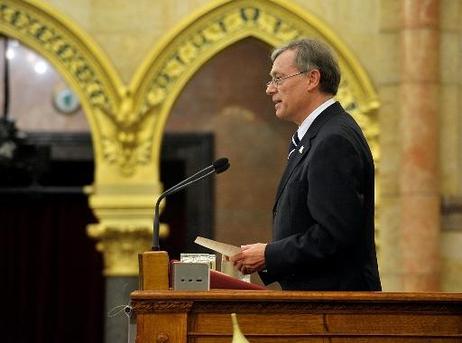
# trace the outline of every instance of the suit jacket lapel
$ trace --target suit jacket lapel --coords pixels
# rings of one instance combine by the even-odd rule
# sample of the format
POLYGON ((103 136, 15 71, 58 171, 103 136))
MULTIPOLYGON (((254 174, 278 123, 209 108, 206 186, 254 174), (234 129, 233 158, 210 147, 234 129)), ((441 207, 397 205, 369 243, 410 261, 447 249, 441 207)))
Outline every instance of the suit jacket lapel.
POLYGON ((305 140, 306 136, 304 136, 297 149, 290 158, 287 165, 278 187, 275 204, 277 204, 277 202, 284 189, 287 182, 295 168, 302 159, 303 156, 309 151, 311 144, 310 140, 305 140), (300 154, 300 148, 302 152, 300 154))
POLYGON ((314 121, 304 136, 299 145, 297 149, 293 154, 295 155, 290 158, 287 165, 279 184, 274 206, 273 211, 275 210, 278 201, 291 175, 298 164, 308 153, 311 147, 311 141, 316 135, 321 127, 333 116, 344 111, 341 106, 337 101, 320 114, 314 121))

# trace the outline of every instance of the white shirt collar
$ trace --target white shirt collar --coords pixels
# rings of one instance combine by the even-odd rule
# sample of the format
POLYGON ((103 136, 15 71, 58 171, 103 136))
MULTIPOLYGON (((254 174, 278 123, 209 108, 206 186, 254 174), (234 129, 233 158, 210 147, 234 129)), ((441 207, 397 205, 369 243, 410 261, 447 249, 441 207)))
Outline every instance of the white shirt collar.
POLYGON ((299 127, 297 131, 298 138, 301 140, 308 130, 314 121, 323 111, 336 102, 335 98, 330 98, 319 106, 312 112, 308 115, 299 127))

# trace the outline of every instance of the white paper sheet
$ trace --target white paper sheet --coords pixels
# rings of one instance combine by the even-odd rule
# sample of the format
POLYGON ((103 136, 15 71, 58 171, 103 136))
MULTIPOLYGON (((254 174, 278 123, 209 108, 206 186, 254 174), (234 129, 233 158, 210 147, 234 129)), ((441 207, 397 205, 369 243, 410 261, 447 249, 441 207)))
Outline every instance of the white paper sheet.
POLYGON ((209 239, 199 236, 195 239, 195 243, 219 253, 226 256, 232 256, 240 252, 241 248, 233 245, 220 242, 209 239))

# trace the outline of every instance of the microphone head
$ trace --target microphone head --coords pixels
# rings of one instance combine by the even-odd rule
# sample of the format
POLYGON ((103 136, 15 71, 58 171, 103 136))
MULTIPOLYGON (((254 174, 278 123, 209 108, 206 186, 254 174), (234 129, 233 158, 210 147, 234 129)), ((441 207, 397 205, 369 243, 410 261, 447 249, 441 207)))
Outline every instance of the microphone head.
POLYGON ((217 174, 221 173, 227 170, 230 166, 229 162, 227 158, 221 158, 213 162, 213 164, 212 164, 217 174))

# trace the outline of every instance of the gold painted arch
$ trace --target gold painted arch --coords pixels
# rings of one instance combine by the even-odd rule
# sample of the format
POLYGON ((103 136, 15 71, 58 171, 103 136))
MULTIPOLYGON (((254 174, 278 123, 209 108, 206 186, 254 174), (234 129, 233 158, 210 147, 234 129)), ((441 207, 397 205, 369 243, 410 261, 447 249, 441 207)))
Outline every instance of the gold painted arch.
POLYGON ((70 20, 55 9, 41 2, 33 0, 1 0, 0 5, 0 32, 21 42, 45 57, 57 70, 79 97, 90 127, 92 135, 94 152, 96 161, 104 159, 104 153, 101 142, 108 136, 112 136, 106 129, 111 126, 116 127, 121 125, 117 113, 122 101, 123 86, 111 62, 89 35, 84 32, 70 20))
POLYGON ((248 37, 255 37, 274 47, 295 38, 305 36, 318 37, 329 43, 338 54, 343 77, 338 96, 343 105, 356 117, 366 134, 376 158, 378 158, 378 130, 374 110, 378 108, 378 98, 366 73, 352 54, 329 27, 303 9, 285 1, 275 0, 226 0, 216 1, 188 17, 153 49, 136 73, 129 86, 125 87, 110 61, 94 41, 67 18, 51 7, 35 0, 0 0, 0 31, 19 40, 47 58, 57 69, 79 96, 91 128, 97 167, 95 181, 104 183, 108 172, 113 175, 114 182, 129 179, 150 178, 156 189, 160 187, 158 170, 163 130, 173 104, 188 80, 213 56, 234 43, 248 37))
POLYGON ((306 36, 315 37, 326 41, 337 53, 342 73, 342 82, 337 96, 344 106, 360 123, 371 145, 375 158, 378 158, 378 129, 375 111, 379 106, 378 97, 365 71, 353 55, 336 35, 327 25, 301 8, 286 1, 272 0, 227 0, 215 2, 191 15, 182 22, 153 49, 134 77, 130 87, 136 95, 136 112, 140 113, 140 117, 147 115, 154 118, 150 133, 145 135, 154 139, 152 158, 155 164, 159 164, 162 137, 164 128, 174 102, 188 81, 208 60, 227 47, 240 40, 250 37, 255 37, 272 46, 276 46, 293 39, 306 36))

